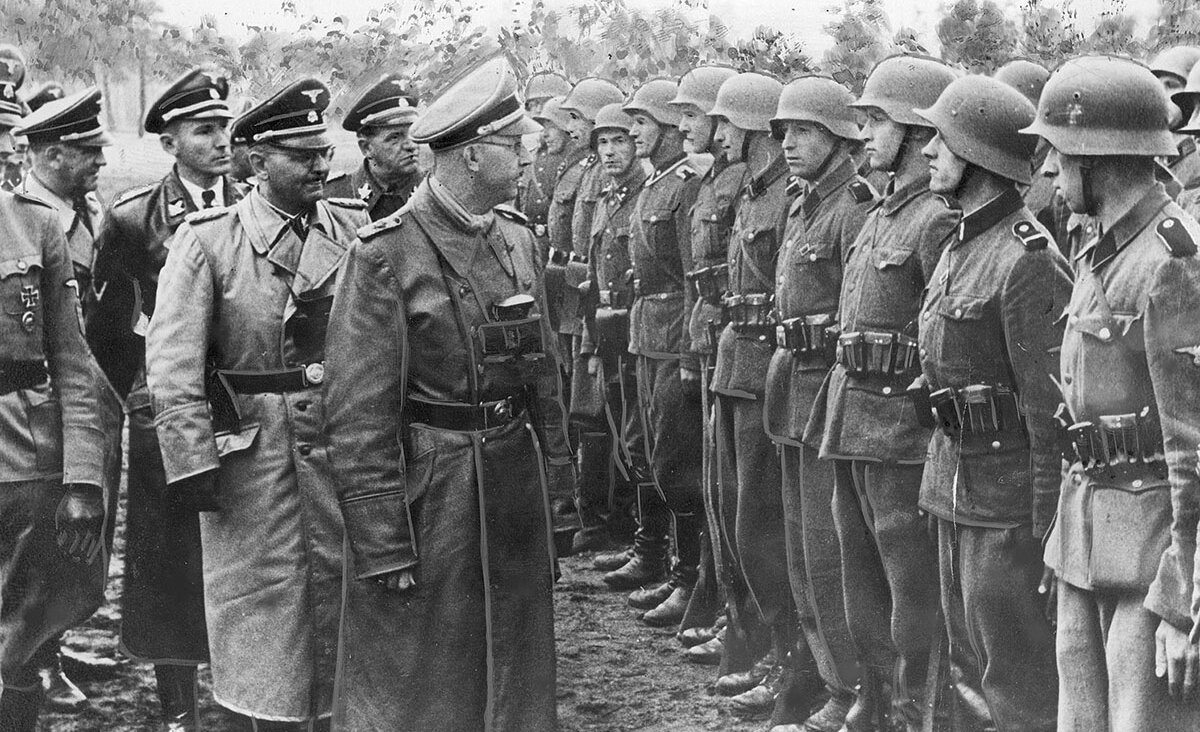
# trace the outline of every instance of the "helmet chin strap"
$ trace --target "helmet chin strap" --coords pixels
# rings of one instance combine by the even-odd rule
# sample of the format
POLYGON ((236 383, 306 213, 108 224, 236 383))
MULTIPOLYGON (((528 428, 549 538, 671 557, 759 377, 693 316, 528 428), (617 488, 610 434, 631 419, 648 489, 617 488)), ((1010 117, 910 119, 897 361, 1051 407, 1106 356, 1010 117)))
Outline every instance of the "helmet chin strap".
POLYGON ((884 172, 895 173, 897 169, 907 153, 911 145, 910 141, 913 133, 913 125, 904 124, 904 133, 895 153, 884 172))
POLYGON ((963 172, 956 186, 951 195, 956 202, 960 200, 963 192, 970 180, 977 175, 979 169, 974 163, 967 162, 963 172))
POLYGON ((1093 159, 1090 157, 1083 157, 1080 162, 1080 173, 1081 193, 1082 203, 1085 210, 1081 213, 1088 215, 1095 215, 1095 200, 1093 192, 1093 159))
POLYGON ((841 138, 836 138, 834 143, 812 178, 814 182, 823 177, 829 170, 835 158, 842 149, 845 144, 841 138))
POLYGON ((741 150, 741 160, 744 162, 748 162, 750 157, 750 151, 752 144, 754 135, 754 131, 750 130, 744 130, 743 140, 741 150))

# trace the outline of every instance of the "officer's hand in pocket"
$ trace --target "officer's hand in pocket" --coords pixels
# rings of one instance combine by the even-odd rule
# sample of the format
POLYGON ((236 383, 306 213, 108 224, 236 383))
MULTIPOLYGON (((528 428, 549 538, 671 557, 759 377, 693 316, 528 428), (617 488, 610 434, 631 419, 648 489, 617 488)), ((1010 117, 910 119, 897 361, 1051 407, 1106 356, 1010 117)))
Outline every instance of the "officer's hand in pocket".
POLYGON ((403 569, 375 576, 368 579, 374 582, 381 585, 388 590, 398 593, 403 592, 415 587, 416 583, 414 570, 410 569, 403 569))
POLYGON ((213 512, 220 511, 222 507, 220 500, 216 470, 209 470, 180 480, 169 485, 168 490, 176 506, 182 510, 200 512, 213 512))
POLYGON ((61 552, 75 562, 91 565, 102 548, 104 515, 103 494, 101 487, 85 484, 66 484, 64 493, 55 512, 56 542, 61 552))
POLYGON ((684 397, 692 400, 699 400, 701 396, 702 382, 700 371, 680 366, 680 372, 681 384, 684 397))

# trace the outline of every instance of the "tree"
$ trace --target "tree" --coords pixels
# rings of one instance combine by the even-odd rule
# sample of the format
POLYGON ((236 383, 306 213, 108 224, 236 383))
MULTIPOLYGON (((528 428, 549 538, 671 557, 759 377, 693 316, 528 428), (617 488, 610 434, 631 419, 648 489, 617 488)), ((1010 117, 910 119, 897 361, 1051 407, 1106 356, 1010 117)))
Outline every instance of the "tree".
POLYGON ((1006 17, 994 0, 957 0, 946 15, 937 23, 936 30, 942 49, 942 56, 947 62, 959 64, 971 72, 989 74, 1012 58, 1017 48, 1017 30, 1014 22, 1006 17))
POLYGON ((1027 0, 1021 7, 1021 30, 1020 47, 1024 55, 1051 69, 1055 68, 1065 60, 1077 55, 1084 38, 1076 26, 1076 12, 1071 8, 1066 0, 1061 7, 1050 4, 1044 0, 1027 0))
POLYGON ((1156 52, 1179 45, 1200 45, 1200 9, 1194 0, 1159 0, 1159 13, 1155 23, 1150 29, 1146 43, 1147 49, 1152 52, 1156 52))
POLYGON ((1125 13, 1125 0, 1112 0, 1110 6, 1102 12, 1094 30, 1085 40, 1079 49, 1081 53, 1125 55, 1136 58, 1143 57, 1146 47, 1135 35, 1136 23, 1133 17, 1125 13))
POLYGON ((834 45, 824 53, 822 64, 826 72, 857 95, 861 92, 869 73, 879 61, 895 52, 896 46, 889 40, 891 26, 882 6, 882 0, 847 0, 841 16, 823 28, 834 40, 834 45))

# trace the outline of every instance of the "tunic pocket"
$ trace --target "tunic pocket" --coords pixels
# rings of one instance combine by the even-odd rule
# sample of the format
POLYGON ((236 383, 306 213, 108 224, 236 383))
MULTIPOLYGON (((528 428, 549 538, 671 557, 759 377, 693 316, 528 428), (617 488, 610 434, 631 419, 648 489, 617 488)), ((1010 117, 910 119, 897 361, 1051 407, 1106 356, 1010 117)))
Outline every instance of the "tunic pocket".
POLYGON ((903 248, 891 247, 878 249, 873 253, 874 263, 877 269, 883 270, 889 268, 902 266, 913 255, 913 249, 909 248, 903 248))
POLYGON ((1099 589, 1124 589, 1145 590, 1155 578, 1162 553, 1169 543, 1171 514, 1170 485, 1164 481, 1148 480, 1140 487, 1094 483, 1091 505, 1091 525, 1092 531, 1088 571, 1093 587, 1099 589))

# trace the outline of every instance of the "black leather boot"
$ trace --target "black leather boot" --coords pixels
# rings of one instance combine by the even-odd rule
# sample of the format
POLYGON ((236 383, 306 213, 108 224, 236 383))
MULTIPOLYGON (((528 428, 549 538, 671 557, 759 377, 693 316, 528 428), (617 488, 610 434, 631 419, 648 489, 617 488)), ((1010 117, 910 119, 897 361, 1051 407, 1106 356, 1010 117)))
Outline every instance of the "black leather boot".
POLYGON ((161 732, 199 732, 199 718, 196 700, 196 669, 192 666, 168 665, 155 665, 157 691, 162 711, 163 721, 161 732))
POLYGON ((625 565, 604 575, 603 580, 613 590, 632 590, 662 581, 665 577, 667 566, 667 556, 671 515, 653 483, 641 483, 638 490, 639 508, 639 526, 634 538, 634 554, 625 565))

